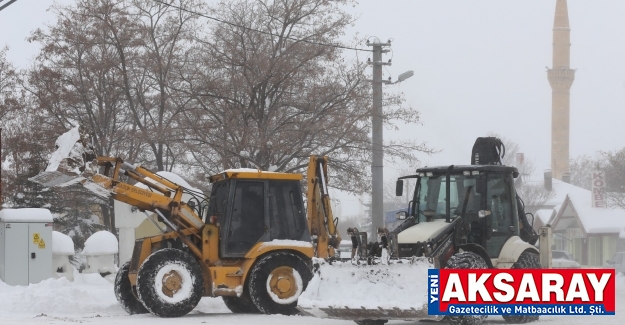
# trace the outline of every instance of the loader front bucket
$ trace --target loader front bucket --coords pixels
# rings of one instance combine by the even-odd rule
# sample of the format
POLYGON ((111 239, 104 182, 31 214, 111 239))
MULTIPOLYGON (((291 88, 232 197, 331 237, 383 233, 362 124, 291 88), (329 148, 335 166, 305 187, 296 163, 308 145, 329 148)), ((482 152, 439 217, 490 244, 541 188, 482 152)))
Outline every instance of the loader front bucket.
MULTIPOLYGON (((88 135, 77 126, 58 137, 55 143, 56 150, 50 156, 46 170, 33 177, 29 178, 29 180, 40 184, 46 187, 63 187, 82 182, 87 179, 82 175, 97 172, 97 166, 92 167, 89 159, 95 157, 95 153, 92 147, 88 142, 88 135)), ((104 193, 95 193, 102 197, 104 193)))
POLYGON ((307 288, 298 299, 298 309, 304 314, 317 317, 353 320, 378 319, 388 320, 393 319, 410 320, 425 319, 440 319, 440 316, 428 316, 427 309, 427 269, 435 267, 426 259, 407 260, 397 261, 388 265, 353 265, 349 263, 335 262, 331 264, 324 261, 315 260, 315 273, 307 288))

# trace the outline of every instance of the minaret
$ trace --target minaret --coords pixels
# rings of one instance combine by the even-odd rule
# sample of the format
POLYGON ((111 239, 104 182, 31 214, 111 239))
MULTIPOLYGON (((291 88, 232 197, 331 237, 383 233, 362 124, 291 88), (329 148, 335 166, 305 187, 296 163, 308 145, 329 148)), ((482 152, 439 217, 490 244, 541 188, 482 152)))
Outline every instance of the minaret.
POLYGON ((574 79, 575 70, 570 69, 570 29, 568 15, 567 0, 557 0, 555 14, 553 33, 553 68, 548 70, 548 79, 552 89, 552 129, 551 160, 551 167, 553 178, 562 179, 562 175, 569 172, 569 151, 570 89, 574 79))

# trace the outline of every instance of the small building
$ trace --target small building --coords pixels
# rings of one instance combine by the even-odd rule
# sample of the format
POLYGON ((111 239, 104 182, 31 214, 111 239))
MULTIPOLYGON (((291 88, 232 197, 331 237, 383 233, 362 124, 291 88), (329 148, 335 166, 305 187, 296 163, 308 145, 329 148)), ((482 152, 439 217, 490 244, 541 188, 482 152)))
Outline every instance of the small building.
POLYGON ((592 267, 602 266, 618 251, 625 251, 625 237, 620 235, 625 233, 625 210, 596 207, 592 207, 592 195, 590 191, 556 179, 552 179, 552 185, 553 197, 536 209, 534 227, 537 231, 541 225, 549 224, 553 227, 555 249, 569 252, 581 265, 592 267))

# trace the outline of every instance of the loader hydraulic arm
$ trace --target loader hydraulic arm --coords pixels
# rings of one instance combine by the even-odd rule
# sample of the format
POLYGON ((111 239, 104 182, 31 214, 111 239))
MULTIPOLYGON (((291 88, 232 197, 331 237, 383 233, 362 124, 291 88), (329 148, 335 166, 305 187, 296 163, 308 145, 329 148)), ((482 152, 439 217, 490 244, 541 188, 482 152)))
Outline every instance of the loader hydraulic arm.
POLYGON ((307 174, 308 189, 307 192, 307 212, 308 224, 315 249, 315 256, 326 259, 334 256, 335 248, 338 248, 341 238, 337 228, 338 220, 333 217, 330 198, 328 194, 328 189, 327 185, 328 181, 327 170, 328 157, 324 156, 311 156, 309 162, 307 174))
MULTIPOLYGON (((93 164, 104 167, 104 174, 97 173, 91 176, 91 180, 96 184, 108 190, 114 199, 134 206, 143 211, 150 211, 155 212, 170 231, 177 233, 179 238, 186 244, 193 253, 200 257, 202 253, 198 246, 187 235, 195 236, 201 244, 200 231, 205 224, 194 208, 182 202, 183 187, 172 182, 143 167, 124 162, 121 158, 107 157, 97 157, 93 164), (121 174, 147 186, 151 191, 120 181, 121 174)), ((87 181, 83 181, 83 185, 89 185, 87 181)))

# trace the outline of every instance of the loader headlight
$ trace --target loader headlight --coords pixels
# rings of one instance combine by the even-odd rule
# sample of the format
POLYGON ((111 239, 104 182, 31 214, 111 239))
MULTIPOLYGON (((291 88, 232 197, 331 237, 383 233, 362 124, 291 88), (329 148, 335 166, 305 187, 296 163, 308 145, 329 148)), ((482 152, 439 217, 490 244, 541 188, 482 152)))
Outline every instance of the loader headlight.
POLYGON ((427 172, 426 175, 428 177, 432 177, 433 176, 433 172, 427 172))
POLYGON ((470 171, 463 171, 463 175, 468 176, 471 174, 470 171))
POLYGON ((478 171, 472 171, 472 175, 478 175, 481 173, 478 171))

